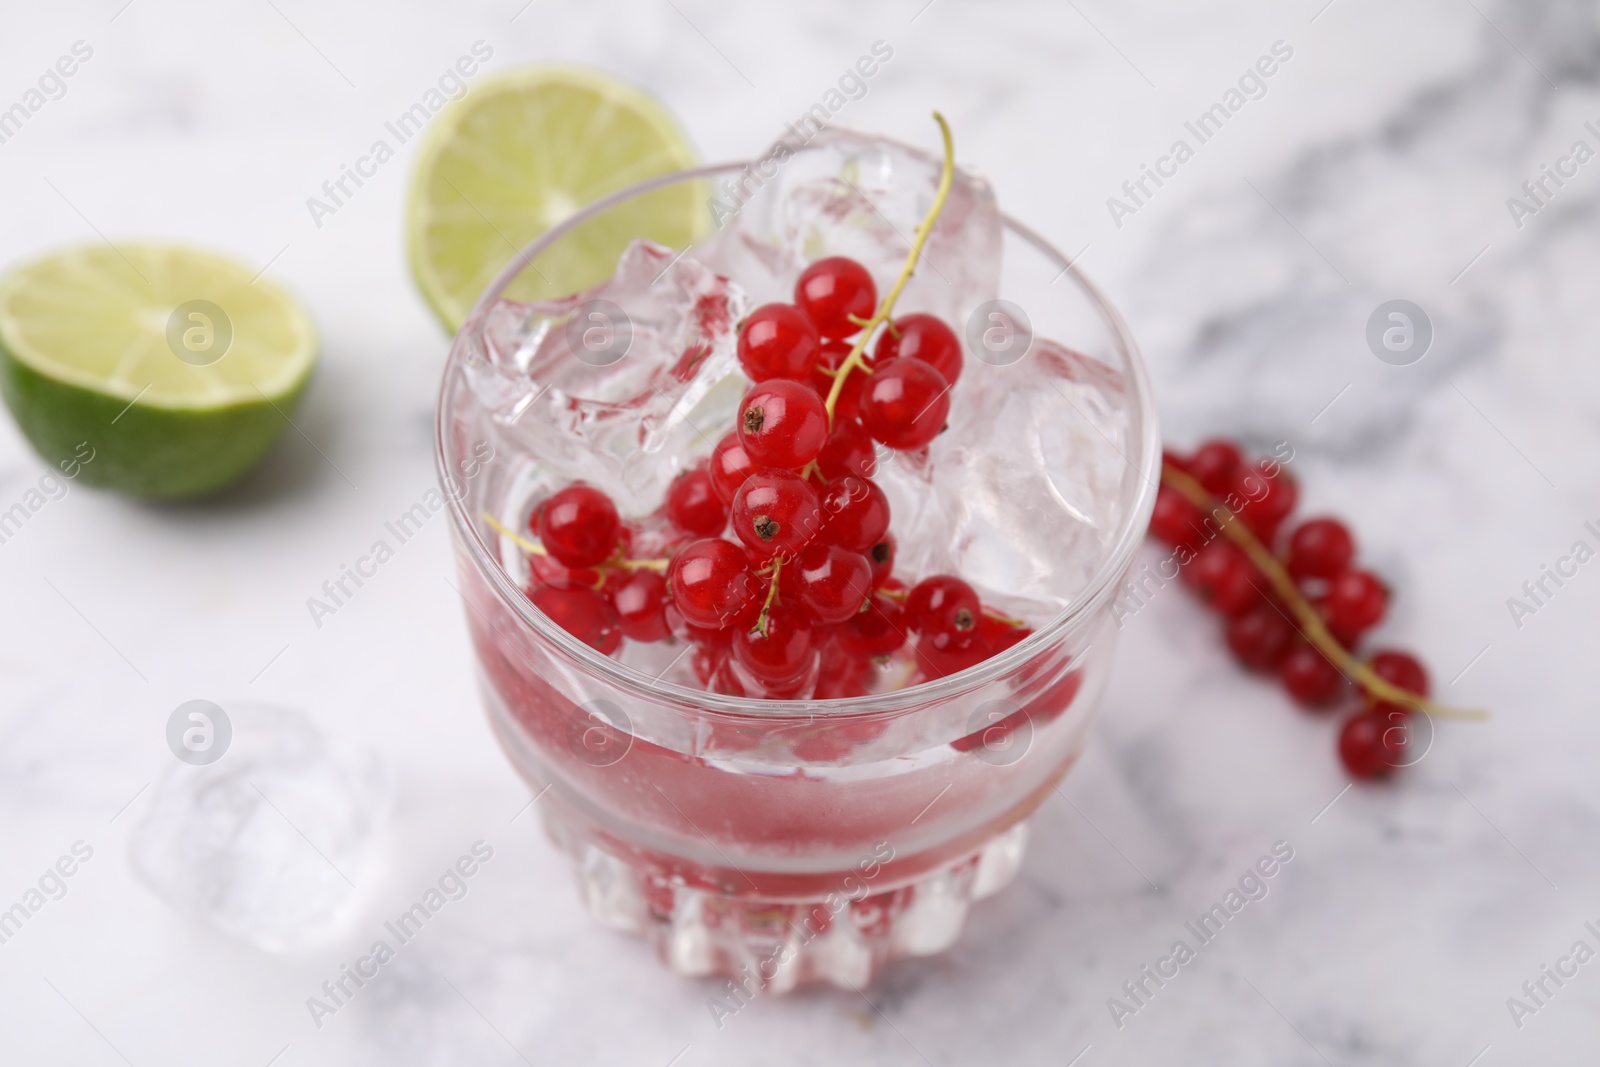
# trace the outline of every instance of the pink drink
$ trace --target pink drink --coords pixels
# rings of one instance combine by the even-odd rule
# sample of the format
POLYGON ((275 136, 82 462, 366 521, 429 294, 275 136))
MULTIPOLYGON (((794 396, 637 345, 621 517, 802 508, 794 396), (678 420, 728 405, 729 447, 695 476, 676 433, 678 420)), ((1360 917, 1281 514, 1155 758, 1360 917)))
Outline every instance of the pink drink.
MULTIPOLYGON (((482 385, 483 368, 507 350, 495 332, 527 308, 496 303, 516 266, 491 287, 454 344, 439 403, 439 461, 450 495, 459 577, 490 720, 514 765, 530 784, 550 837, 573 858, 586 904, 602 923, 649 937, 669 966, 685 974, 724 974, 743 984, 777 990, 816 980, 860 986, 892 958, 940 952, 957 939, 971 903, 1002 888, 1021 865, 1027 818, 1081 754, 1111 659, 1114 632, 1109 606, 1149 516, 1159 451, 1147 385, 1137 354, 1114 312, 1044 241, 1007 220, 1004 235, 1007 294, 1091 355, 1042 344, 1030 373, 1057 376, 1065 410, 1068 391, 1092 387, 1115 414, 1121 440, 1092 559, 1076 561, 1082 572, 1062 610, 1029 619, 1037 634, 975 667, 937 681, 845 700, 769 702, 702 691, 682 663, 602 656, 551 623, 524 596, 513 548, 485 516, 513 526, 543 458, 529 453, 516 420, 540 418, 531 401, 508 416, 491 411, 500 394, 482 385)), ((740 174, 737 165, 662 179, 605 201, 535 243, 523 261, 533 259, 587 219, 660 185, 740 174)))

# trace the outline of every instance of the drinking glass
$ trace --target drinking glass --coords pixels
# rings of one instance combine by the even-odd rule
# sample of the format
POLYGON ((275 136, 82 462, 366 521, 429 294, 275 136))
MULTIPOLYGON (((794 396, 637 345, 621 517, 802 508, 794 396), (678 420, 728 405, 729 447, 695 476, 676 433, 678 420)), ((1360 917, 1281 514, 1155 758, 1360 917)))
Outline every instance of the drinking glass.
MULTIPOLYGON (((1067 387, 1093 382, 1116 456, 1094 519, 1099 530, 1078 591, 1025 641, 965 671, 922 684, 848 699, 775 701, 726 696, 659 677, 588 647, 553 623, 525 595, 511 545, 490 516, 518 517, 516 498, 541 460, 510 439, 482 371, 510 321, 533 321, 540 306, 508 299, 520 274, 534 268, 559 285, 560 263, 594 258, 595 234, 625 226, 648 196, 717 194, 753 174, 756 161, 699 168, 646 181, 594 204, 532 242, 484 293, 452 345, 438 402, 436 457, 451 520, 459 584, 488 720, 514 767, 530 786, 549 838, 571 859, 583 901, 601 924, 646 937, 671 969, 687 975, 724 975, 748 990, 783 991, 815 980, 860 988, 894 958, 935 954, 956 942, 972 904, 1006 886, 1022 864, 1030 817, 1083 752, 1095 706, 1105 686, 1117 630, 1110 609, 1145 530, 1157 485, 1161 448, 1146 370, 1121 317, 1081 272, 1037 233, 1007 216, 1002 223, 999 292, 1012 308, 1025 308, 1033 336, 1071 343, 1071 359, 1058 359, 1060 416, 1082 418, 1067 387)), ((966 373, 1005 373, 1004 360, 971 350, 966 373)), ((890 206, 885 220, 910 235, 919 219, 890 206)), ((1072 462, 1059 457, 1011 456, 1011 462, 1072 462)))

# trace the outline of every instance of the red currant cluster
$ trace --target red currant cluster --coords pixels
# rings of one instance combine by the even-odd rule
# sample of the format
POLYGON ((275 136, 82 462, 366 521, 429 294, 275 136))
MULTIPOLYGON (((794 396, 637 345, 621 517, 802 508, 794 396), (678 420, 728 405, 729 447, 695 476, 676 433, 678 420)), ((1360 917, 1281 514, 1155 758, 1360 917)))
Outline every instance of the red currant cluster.
POLYGON ((1430 687, 1427 672, 1415 656, 1403 651, 1378 650, 1364 664, 1349 655, 1385 616, 1390 592, 1377 576, 1355 566, 1355 542, 1346 525, 1333 518, 1307 518, 1281 537, 1298 495, 1296 484, 1274 459, 1248 463, 1237 443, 1212 439, 1186 458, 1168 451, 1150 529, 1155 538, 1174 548, 1182 579, 1226 619, 1226 640, 1235 657, 1250 670, 1276 674, 1293 699, 1306 707, 1323 709, 1338 703, 1354 681, 1363 703, 1341 729, 1337 750, 1348 772, 1359 778, 1379 777, 1404 764, 1413 707, 1374 691, 1388 686, 1426 699, 1430 687), (1222 538, 1227 522, 1240 522, 1252 537, 1222 538), (1308 628, 1296 620, 1308 612, 1322 625, 1308 628), (1261 566, 1277 571, 1278 582, 1261 566), (1265 554, 1252 558, 1250 546, 1265 554))
POLYGON ((1013 645, 1032 632, 1020 622, 983 607, 974 588, 956 576, 936 575, 908 588, 894 576, 895 548, 888 500, 876 482, 876 442, 896 450, 922 450, 943 430, 963 358, 958 337, 942 320, 924 313, 889 318, 899 285, 880 308, 872 275, 851 258, 833 257, 810 263, 796 283, 793 303, 764 304, 739 324, 737 358, 753 384, 739 403, 734 429, 717 443, 708 460, 675 479, 660 512, 634 527, 623 523, 609 497, 586 484, 567 486, 543 501, 533 512, 529 598, 557 624, 606 655, 617 651, 624 637, 645 643, 675 638, 692 643, 696 677, 718 693, 781 699, 810 694, 822 699, 862 695, 871 690, 876 662, 909 646, 919 680, 948 676, 1013 645), (630 559, 647 541, 663 558, 630 559))

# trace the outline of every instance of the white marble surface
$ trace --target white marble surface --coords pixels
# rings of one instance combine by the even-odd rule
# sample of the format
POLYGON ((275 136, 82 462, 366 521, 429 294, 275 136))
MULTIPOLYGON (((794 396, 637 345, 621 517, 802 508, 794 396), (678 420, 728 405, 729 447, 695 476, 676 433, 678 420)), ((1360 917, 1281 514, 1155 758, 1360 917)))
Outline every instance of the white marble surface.
MULTIPOLYGON (((1594 352, 1600 163, 1586 167, 1519 231, 1504 201, 1600 118, 1600 29, 1592 3, 1334 0, 1081 3, 714 4, 705 0, 535 1, 442 4, 332 5, 85 1, 8 7, 0 47, 0 102, 8 104, 77 39, 95 56, 0 154, 0 259, 67 242, 158 234, 212 245, 261 266, 304 298, 322 328, 326 358, 301 427, 247 483, 212 504, 157 509, 75 487, 0 549, 0 903, 9 904, 79 838, 95 855, 0 953, 0 1031, 6 1062, 73 1065, 527 1063, 1503 1064, 1586 1061, 1600 1032, 1600 963, 1586 966, 1518 1030, 1505 1002, 1600 920, 1592 669, 1600 575, 1589 565, 1519 630, 1505 601, 1600 519, 1600 370, 1594 352), (477 706, 440 518, 319 631, 304 600, 432 483, 428 427, 444 339, 406 278, 399 217, 408 159, 394 162, 318 231, 303 201, 478 38, 494 45, 493 69, 552 56, 599 64, 639 80, 671 104, 707 159, 751 153, 879 38, 896 56, 843 120, 917 138, 933 105, 952 117, 963 161, 991 175, 1006 207, 1073 251, 1125 309, 1152 362, 1169 438, 1183 444, 1216 429, 1293 445, 1309 505, 1351 515, 1371 559, 1400 591, 1384 636, 1422 650, 1448 699, 1493 707, 1488 725, 1444 725, 1429 756, 1391 787, 1344 792, 1329 721, 1302 714, 1226 661, 1215 626, 1183 593, 1165 593, 1127 627, 1092 754, 1041 813, 1020 883, 981 908, 953 953, 889 973, 869 996, 822 991, 756 1004, 717 1029, 704 1005, 711 986, 669 976, 638 944, 592 926, 531 818, 509 821, 529 798, 495 748, 477 706), (348 935, 313 951, 267 955, 171 911, 132 878, 126 843, 170 757, 161 734, 170 710, 192 697, 303 708, 332 736, 381 751, 397 780, 392 824, 348 935), (304 999, 369 942, 373 929, 480 837, 497 851, 470 891, 347 1009, 317 1030, 304 999), (1296 851, 1271 888, 1119 1031, 1105 1002, 1280 838, 1296 851), (1255 100, 1119 230, 1104 202, 1279 39, 1295 52, 1255 100), (1405 369, 1379 363, 1361 340, 1368 312, 1396 295, 1424 305, 1438 330, 1431 354, 1405 369)), ((18 499, 43 468, 0 419, 0 507, 18 499)))

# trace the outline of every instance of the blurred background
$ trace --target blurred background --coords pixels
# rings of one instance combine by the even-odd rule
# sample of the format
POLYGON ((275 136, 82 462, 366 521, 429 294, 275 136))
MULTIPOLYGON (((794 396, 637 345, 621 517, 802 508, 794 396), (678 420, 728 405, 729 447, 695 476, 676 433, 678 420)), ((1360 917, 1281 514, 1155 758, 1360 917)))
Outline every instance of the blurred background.
MULTIPOLYGON (((1575 163, 1575 141, 1600 152, 1600 16, 1594 3, 1471 0, 1136 3, 919 1, 724 5, 698 0, 350 5, 75 0, 8 8, 0 54, 0 108, 82 41, 93 55, 0 149, 0 258, 7 264, 61 245, 158 237, 216 249, 262 271, 302 300, 320 328, 323 361, 292 431, 244 482, 204 503, 153 506, 74 484, 0 545, 0 909, 42 885, 49 902, 0 945, 0 997, 10 1055, 29 1064, 609 1063, 1449 1064, 1530 1062, 1591 1048, 1600 1014, 1600 972, 1536 983, 1598 928, 1592 662, 1600 568, 1582 567, 1520 618, 1507 603, 1581 540, 1600 549, 1600 364, 1593 359, 1600 167, 1575 163), (1442 700, 1494 709, 1487 724, 1441 723, 1426 757, 1390 785, 1345 787, 1329 720, 1304 713, 1229 662, 1215 623, 1189 596, 1165 592, 1126 623, 1091 753, 1036 816, 1033 848, 1017 884, 980 908, 950 954, 893 968, 866 995, 820 990, 759 1002, 720 1023, 706 1007, 721 985, 673 977, 638 943, 590 923, 479 712, 442 517, 435 516, 334 617, 313 619, 305 603, 432 486, 432 403, 448 339, 409 280, 401 219, 414 141, 331 216, 314 218, 306 204, 476 41, 493 49, 487 73, 547 59, 591 64, 638 83, 666 103, 706 162, 754 156, 879 40, 894 54, 837 122, 926 143, 934 106, 951 118, 960 162, 992 180, 1003 207, 1073 255, 1125 313, 1152 367, 1167 439, 1181 448, 1221 432, 1264 452, 1288 441, 1306 510, 1345 515, 1397 597, 1382 636, 1423 652, 1442 700), (346 924, 313 945, 267 946, 198 921, 180 844, 145 840, 169 864, 141 879, 128 858, 159 805, 173 709, 198 698, 227 708, 238 729, 285 714, 325 735, 329 772, 390 798, 299 814, 333 827, 377 826, 346 924), (334 1017, 313 1018, 306 1002, 477 842, 493 851, 465 891, 334 1017), (1106 1005, 1278 841, 1294 850, 1268 892, 1133 1016, 1116 1020, 1106 1005), (1418 305, 1434 335, 1424 357, 1399 367, 1367 345, 1368 318, 1395 298, 1418 305), (1203 145, 1187 129, 1267 54, 1281 62, 1203 145), (1181 137, 1197 148, 1162 184, 1127 192, 1181 137)), ((0 420, 0 511, 47 471, 8 420, 0 420)))

